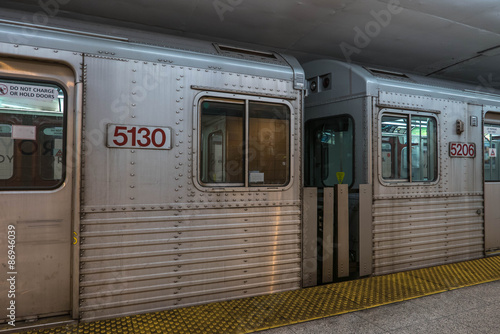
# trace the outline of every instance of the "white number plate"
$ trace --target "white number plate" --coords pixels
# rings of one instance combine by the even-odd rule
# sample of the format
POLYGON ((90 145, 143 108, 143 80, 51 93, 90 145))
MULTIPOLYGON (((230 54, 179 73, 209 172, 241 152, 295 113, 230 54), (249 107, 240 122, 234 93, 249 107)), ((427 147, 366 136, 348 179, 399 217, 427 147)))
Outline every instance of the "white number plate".
POLYGON ((171 149, 172 147, 171 129, 167 127, 141 126, 129 125, 108 124, 107 131, 107 146, 111 148, 131 148, 154 149, 171 149))
POLYGON ((476 148, 475 143, 466 143, 454 142, 450 142, 449 147, 449 153, 450 157, 474 158, 476 155, 476 148))

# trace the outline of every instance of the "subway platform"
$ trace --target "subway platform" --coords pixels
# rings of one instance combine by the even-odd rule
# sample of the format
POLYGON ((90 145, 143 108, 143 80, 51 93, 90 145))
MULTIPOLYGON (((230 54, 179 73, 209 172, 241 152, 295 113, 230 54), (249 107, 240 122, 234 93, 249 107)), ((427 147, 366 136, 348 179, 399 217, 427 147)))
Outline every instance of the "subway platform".
POLYGON ((257 332, 261 334, 374 334, 487 334, 500 334, 500 280, 454 290, 359 311, 277 328, 257 332))
MULTIPOLYGON (((481 259, 386 275, 261 296, 125 317, 88 323, 68 323, 59 327, 45 328, 27 328, 18 332, 38 334, 53 333, 146 333, 249 333, 258 332, 267 334, 340 333, 500 333, 500 255, 481 259)), ((0 333, 8 328, 2 324, 0 333)))

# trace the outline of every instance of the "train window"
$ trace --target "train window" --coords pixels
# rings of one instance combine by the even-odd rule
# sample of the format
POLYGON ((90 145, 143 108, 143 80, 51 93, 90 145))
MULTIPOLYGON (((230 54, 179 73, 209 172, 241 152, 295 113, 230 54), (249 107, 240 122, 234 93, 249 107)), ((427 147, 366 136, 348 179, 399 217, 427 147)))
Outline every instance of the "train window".
POLYGON ((65 159, 64 138, 64 128, 65 118, 64 113, 65 95, 63 90, 57 86, 49 84, 6 80, 0 80, 0 189, 4 190, 27 189, 52 189, 58 187, 64 181, 64 163, 65 159))
POLYGON ((243 143, 244 137, 245 105, 244 101, 234 102, 210 101, 202 101, 201 107, 201 181, 208 184, 213 183, 230 183, 244 185, 244 148, 243 143))
POLYGON ((288 184, 290 177, 290 158, 289 154, 290 138, 290 110, 286 105, 242 100, 231 100, 205 99, 201 103, 200 169, 200 179, 202 183, 207 185, 234 186, 282 186, 288 184))
POLYGON ((305 182, 307 186, 322 187, 331 187, 336 184, 343 183, 352 186, 354 182, 354 122, 352 118, 348 116, 337 116, 311 120, 306 123, 305 182))
POLYGON ((381 128, 382 135, 381 152, 381 175, 384 180, 392 180, 412 182, 430 182, 436 180, 437 176, 437 130, 436 119, 433 117, 410 115, 390 115, 382 115, 381 128))
POLYGON ((500 146, 500 125, 496 124, 484 124, 484 169, 485 181, 500 181, 500 169, 498 165, 498 153, 497 151, 500 146))
POLYGON ((249 101, 249 124, 248 147, 249 181, 250 185, 284 185, 288 183, 289 177, 289 156, 290 120, 289 109, 285 105, 256 102, 249 101))

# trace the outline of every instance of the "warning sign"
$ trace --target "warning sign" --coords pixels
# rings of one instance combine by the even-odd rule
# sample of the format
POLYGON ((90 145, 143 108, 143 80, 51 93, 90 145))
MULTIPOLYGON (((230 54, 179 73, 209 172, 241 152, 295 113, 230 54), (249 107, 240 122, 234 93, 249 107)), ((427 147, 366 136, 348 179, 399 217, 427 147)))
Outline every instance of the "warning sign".
POLYGON ((344 172, 337 172, 336 174, 339 184, 342 184, 345 174, 344 172))
POLYGON ((8 93, 8 87, 4 84, 0 84, 0 96, 5 95, 9 94, 8 93))
POLYGON ((494 158, 496 158, 496 148, 489 148, 488 151, 489 157, 494 158))
POLYGON ((15 98, 24 98, 40 100, 54 100, 58 98, 58 93, 57 89, 52 87, 32 85, 16 84, 4 82, 0 82, 0 96, 15 98))
POLYGON ((484 128, 484 133, 487 134, 497 135, 500 134, 500 128, 495 127, 491 126, 490 127, 486 126, 484 128))

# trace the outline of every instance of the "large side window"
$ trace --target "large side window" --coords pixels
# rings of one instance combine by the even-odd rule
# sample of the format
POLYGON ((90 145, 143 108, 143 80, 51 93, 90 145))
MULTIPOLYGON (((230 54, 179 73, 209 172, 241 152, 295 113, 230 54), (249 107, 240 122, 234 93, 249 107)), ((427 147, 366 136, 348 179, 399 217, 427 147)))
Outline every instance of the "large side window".
POLYGON ((484 130, 484 173, 485 181, 500 181, 500 172, 498 156, 498 151, 497 151, 500 147, 500 125, 496 124, 489 124, 485 123, 484 130))
POLYGON ((200 103, 201 126, 199 170, 201 183, 210 186, 283 186, 289 183, 290 179, 290 110, 287 105, 243 100, 226 100, 211 98, 205 98, 200 103))
POLYGON ((424 116, 409 114, 383 114, 381 121, 381 174, 383 179, 388 181, 429 182, 436 180, 437 176, 437 123, 435 118, 431 116, 424 116))
POLYGON ((65 103, 64 92, 60 87, 50 84, 4 80, 0 80, 0 189, 7 190, 14 189, 52 189, 62 184, 64 177, 64 163, 66 154, 64 142, 65 124, 64 107, 65 103))
POLYGON ((335 116, 326 118, 310 120, 306 124, 305 175, 305 182, 306 186, 320 187, 331 187, 337 184, 342 183, 350 185, 354 184, 354 124, 353 119, 349 116, 335 116))

